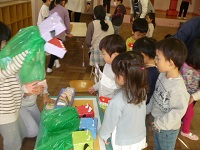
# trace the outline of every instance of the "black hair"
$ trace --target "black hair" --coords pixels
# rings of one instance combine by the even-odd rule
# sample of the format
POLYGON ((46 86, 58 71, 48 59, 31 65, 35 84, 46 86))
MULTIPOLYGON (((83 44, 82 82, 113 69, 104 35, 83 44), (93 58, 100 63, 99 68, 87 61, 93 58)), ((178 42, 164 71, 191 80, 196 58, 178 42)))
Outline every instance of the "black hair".
POLYGON ((155 18, 155 13, 149 12, 151 13, 149 13, 145 16, 149 16, 149 17, 152 21, 153 26, 154 24, 154 29, 156 27, 155 18))
POLYGON ((122 84, 122 87, 125 91, 127 97, 129 101, 128 102, 128 103, 139 104, 146 99, 146 90, 148 86, 147 77, 147 72, 144 66, 145 66, 144 63, 142 54, 136 51, 131 51, 123 53, 122 53, 115 57, 112 63, 112 69, 116 76, 116 78, 119 78, 120 74, 123 77, 125 82, 123 86, 122 84))
POLYGON ((180 40, 176 38, 167 38, 162 40, 157 43, 156 50, 161 51, 162 51, 165 58, 165 59, 169 61, 172 60, 175 66, 178 67, 179 70, 185 61, 187 56, 187 48, 184 43, 180 40))
POLYGON ((170 34, 166 34, 164 38, 164 39, 172 37, 172 35, 170 34))
POLYGON ((52 1, 51 2, 49 8, 50 11, 54 8, 56 4, 61 4, 62 1, 68 2, 65 0, 54 0, 52 1))
POLYGON ((126 52, 126 46, 125 41, 120 35, 116 34, 112 34, 110 35, 109 35, 105 37, 100 41, 99 48, 100 50, 105 49, 105 50, 109 55, 110 57, 113 53, 118 52, 116 53, 121 53, 126 52))
POLYGON ((188 55, 186 61, 187 64, 197 70, 199 70, 200 68, 200 38, 196 38, 198 39, 194 39, 188 48, 188 55))
POLYGON ((156 45, 157 41, 153 38, 143 37, 137 40, 136 41, 134 44, 133 50, 135 50, 141 53, 143 53, 149 57, 149 58, 154 59, 156 55, 156 45))
POLYGON ((8 41, 11 37, 11 31, 9 27, 7 25, 0 21, 0 47, 3 40, 4 41, 8 41))
POLYGON ((132 31, 135 32, 140 31, 138 32, 144 33, 148 31, 148 23, 146 19, 142 18, 136 18, 133 22, 132 27, 132 31))
POLYGON ((97 5, 94 9, 94 14, 97 20, 100 20, 101 28, 103 31, 107 31, 109 27, 107 23, 105 23, 105 19, 106 13, 105 7, 104 7, 101 5, 97 5))
POLYGON ((45 3, 46 3, 47 0, 42 0, 44 4, 45 3))

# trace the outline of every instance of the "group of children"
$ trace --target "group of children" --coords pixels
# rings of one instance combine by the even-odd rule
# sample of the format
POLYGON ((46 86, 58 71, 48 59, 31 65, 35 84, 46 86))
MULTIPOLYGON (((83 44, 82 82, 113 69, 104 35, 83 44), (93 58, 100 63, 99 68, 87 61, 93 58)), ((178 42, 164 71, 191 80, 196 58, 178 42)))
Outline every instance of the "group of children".
MULTIPOLYGON (((187 48, 183 42, 176 38, 167 38, 158 42, 154 39, 145 36, 141 37, 136 40, 132 49, 126 52, 125 42, 117 33, 106 37, 101 40, 99 47, 103 54, 103 57, 106 63, 103 71, 101 80, 89 89, 91 95, 94 91, 98 91, 99 97, 103 96, 111 99, 105 112, 103 122, 98 132, 99 136, 104 140, 105 144, 110 144, 107 139, 111 138, 112 146, 114 150, 142 149, 146 147, 148 142, 149 114, 153 115, 153 120, 151 121, 154 134, 154 149, 159 150, 163 149, 172 150, 175 148, 176 141, 182 123, 181 135, 193 140, 198 140, 198 137, 190 132, 190 126, 194 112, 194 105, 196 100, 200 99, 199 89, 200 71, 199 57, 200 49, 200 39, 195 39, 193 44, 189 47, 190 51, 188 52, 187 48)), ((133 28, 136 21, 137 24, 137 19, 133 22, 133 28)), ((144 25, 148 28, 148 24, 144 25)), ((139 31, 140 35, 143 32, 139 31)))

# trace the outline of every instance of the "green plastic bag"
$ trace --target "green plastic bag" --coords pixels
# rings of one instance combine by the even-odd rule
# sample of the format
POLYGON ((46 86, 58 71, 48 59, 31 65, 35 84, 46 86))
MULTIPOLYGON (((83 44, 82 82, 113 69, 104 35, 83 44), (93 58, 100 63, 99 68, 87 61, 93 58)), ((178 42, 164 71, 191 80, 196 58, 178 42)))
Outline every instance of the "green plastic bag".
POLYGON ((56 134, 52 134, 48 136, 46 136, 40 139, 36 148, 34 149, 37 150, 69 150, 73 148, 72 139, 72 135, 69 131, 68 133, 65 129, 65 131, 54 133, 56 134))
POLYGON ((31 27, 24 28, 19 31, 7 44, 1 51, 0 54, 0 68, 4 69, 5 70, 8 64, 12 59, 15 56, 27 50, 28 50, 29 53, 25 59, 21 69, 20 70, 19 74, 22 84, 24 84, 28 82, 32 82, 38 80, 44 80, 45 76, 45 64, 46 58, 44 48, 45 41, 43 39, 40 34, 39 29, 37 26, 29 26, 31 27))
POLYGON ((41 123, 45 128, 45 132, 48 132, 45 134, 53 133, 51 132, 56 132, 62 130, 66 130, 70 132, 79 130, 80 122, 79 114, 78 113, 76 109, 77 108, 71 107, 61 107, 63 108, 59 108, 51 110, 43 110, 41 114, 41 123))

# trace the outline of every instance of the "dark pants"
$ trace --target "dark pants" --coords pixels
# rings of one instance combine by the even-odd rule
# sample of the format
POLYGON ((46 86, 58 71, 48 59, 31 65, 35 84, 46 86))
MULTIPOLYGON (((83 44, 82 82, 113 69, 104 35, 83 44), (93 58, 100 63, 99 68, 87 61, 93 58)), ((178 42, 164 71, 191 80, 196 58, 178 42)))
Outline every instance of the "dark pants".
POLYGON ((187 17, 186 16, 188 10, 189 4, 189 2, 182 2, 180 6, 180 9, 178 17, 179 16, 180 18, 184 9, 183 17, 187 17))
MULTIPOLYGON (((74 12, 74 22, 80 22, 80 19, 81 13, 78 12, 74 12)), ((70 22, 72 22, 72 16, 71 18, 72 11, 68 10, 70 19, 70 22)))
POLYGON ((106 7, 107 5, 107 13, 110 13, 110 4, 111 0, 103 0, 103 6, 106 7))
POLYGON ((51 54, 50 61, 48 65, 48 68, 52 69, 53 66, 56 59, 58 59, 58 57, 54 55, 51 54))

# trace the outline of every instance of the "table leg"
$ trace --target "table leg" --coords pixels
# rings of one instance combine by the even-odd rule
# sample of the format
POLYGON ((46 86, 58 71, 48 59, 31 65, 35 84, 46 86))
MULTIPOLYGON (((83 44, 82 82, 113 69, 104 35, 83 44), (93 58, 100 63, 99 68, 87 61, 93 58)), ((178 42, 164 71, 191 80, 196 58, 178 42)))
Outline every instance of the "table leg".
POLYGON ((85 38, 83 38, 82 45, 83 54, 83 58, 82 67, 85 67, 85 57, 84 46, 85 38))

